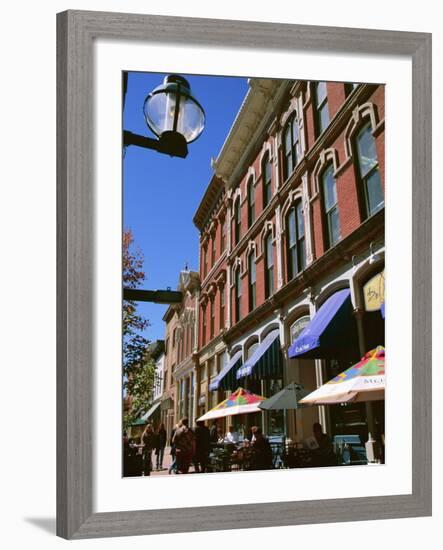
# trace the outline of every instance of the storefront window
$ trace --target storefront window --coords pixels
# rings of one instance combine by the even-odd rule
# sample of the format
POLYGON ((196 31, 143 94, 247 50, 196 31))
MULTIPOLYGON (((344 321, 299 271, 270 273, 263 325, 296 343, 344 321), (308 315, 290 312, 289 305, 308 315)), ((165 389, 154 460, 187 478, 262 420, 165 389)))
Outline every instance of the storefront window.
MULTIPOLYGON (((360 436, 362 442, 367 441, 368 432, 367 425, 366 407, 364 403, 344 403, 340 404, 327 406, 327 410, 330 420, 330 431, 329 435, 332 437, 336 435, 350 435, 355 434, 360 436)), ((356 361, 334 360, 327 360, 325 369, 326 373, 325 381, 328 381, 352 366, 356 361)))
POLYGON ((201 381, 202 381, 206 380, 207 376, 207 365, 208 364, 204 363, 203 364, 201 367, 201 381))
MULTIPOLYGON (((280 435, 284 433, 284 411, 280 409, 281 410, 269 410, 266 414, 267 416, 266 429, 267 436, 280 435)), ((266 380, 264 385, 265 389, 264 395, 267 397, 271 397, 283 389, 283 379, 272 379, 270 380, 266 380)))
POLYGON ((211 379, 215 377, 217 374, 217 365, 214 357, 209 362, 209 370, 211 379))

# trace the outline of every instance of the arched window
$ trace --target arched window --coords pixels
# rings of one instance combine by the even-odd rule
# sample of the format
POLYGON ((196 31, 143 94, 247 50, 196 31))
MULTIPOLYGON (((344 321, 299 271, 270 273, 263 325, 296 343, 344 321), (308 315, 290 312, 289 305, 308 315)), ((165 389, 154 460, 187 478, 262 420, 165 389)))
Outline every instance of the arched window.
POLYGON ((222 254, 226 247, 226 218, 224 217, 221 222, 220 242, 220 254, 221 252, 222 254))
POLYGON ((223 286, 221 287, 220 288, 220 309, 219 313, 220 317, 219 321, 220 325, 220 329, 224 329, 225 325, 225 287, 223 286))
POLYGON ((286 237, 287 243, 287 264, 288 280, 294 278, 296 274, 304 269, 306 264, 305 241, 305 234, 304 219, 302 205, 302 201, 298 200, 296 204, 289 210, 287 217, 287 233, 286 237))
POLYGON ((334 176, 332 164, 325 169, 321 178, 321 182, 323 202, 324 213, 326 224, 326 248, 329 248, 335 244, 340 238, 340 231, 339 212, 337 200, 336 182, 334 176))
POLYGON ((247 359, 251 358, 253 354, 258 347, 259 346, 259 342, 257 341, 255 341, 248 346, 246 354, 246 359, 247 359))
POLYGON ((235 245, 236 243, 237 245, 240 240, 241 236, 241 214, 240 197, 238 197, 234 205, 234 229, 235 245))
POLYGON ((272 166, 270 160, 269 153, 266 153, 263 159, 262 164, 262 172, 263 194, 263 209, 267 206, 271 200, 272 196, 272 166))
POLYGON ((254 223, 255 217, 255 188, 253 178, 251 177, 248 182, 247 186, 248 208, 248 228, 254 223))
POLYGON ((203 274, 203 279, 206 277, 208 269, 207 252, 207 246, 204 246, 202 249, 202 254, 203 258, 202 259, 203 267, 203 271, 202 276, 203 274))
POLYGON ((363 189, 365 212, 366 217, 370 216, 380 210, 384 205, 384 198, 381 181, 375 143, 370 123, 369 122, 357 133, 355 143, 358 161, 359 175, 363 189))
POLYGON ((249 293, 248 291, 249 297, 249 311, 253 311, 256 306, 256 266, 255 253, 253 250, 248 257, 248 273, 249 293))
POLYGON ((211 340, 214 336, 215 330, 215 301, 213 297, 210 301, 210 336, 211 340))
POLYGON ((310 322, 310 318, 309 314, 304 316, 300 317, 295 321, 294 321, 290 327, 290 342, 294 342, 303 331, 309 323, 310 322))
POLYGON ((289 177, 295 168, 298 162, 300 147, 299 127, 294 113, 286 125, 284 132, 284 154, 285 156, 284 173, 285 180, 289 177))
POLYGON ((212 268, 215 264, 216 260, 216 245, 215 232, 212 236, 211 241, 211 266, 212 268))
POLYGON ((241 282, 240 267, 238 267, 235 274, 235 286, 234 290, 235 294, 235 319, 237 323, 241 318, 241 282))
POLYGON ((207 310, 206 306, 203 306, 202 311, 202 344, 205 345, 206 341, 206 325, 207 327, 206 320, 207 310))
POLYGON ((313 88, 314 94, 314 101, 315 123, 317 137, 321 134, 329 124, 329 114, 327 98, 327 87, 326 82, 321 81, 315 83, 313 88))
POLYGON ((270 231, 265 239, 265 297, 267 298, 273 294, 274 288, 274 257, 272 233, 270 231))

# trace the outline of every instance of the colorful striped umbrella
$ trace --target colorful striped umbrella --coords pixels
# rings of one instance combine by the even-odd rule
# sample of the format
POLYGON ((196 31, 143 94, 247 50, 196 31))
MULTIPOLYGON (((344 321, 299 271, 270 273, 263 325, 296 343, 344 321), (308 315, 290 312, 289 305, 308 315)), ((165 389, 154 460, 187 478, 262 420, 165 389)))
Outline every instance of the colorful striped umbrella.
POLYGON ((377 348, 368 352, 359 362, 317 389, 304 398, 299 401, 303 404, 321 405, 351 402, 383 400, 385 393, 385 350, 383 346, 378 346, 377 348))
POLYGON ((258 406, 258 404, 265 400, 265 397, 254 394, 240 387, 234 392, 228 398, 217 405, 198 419, 198 421, 203 421, 230 416, 257 412, 261 412, 258 406))

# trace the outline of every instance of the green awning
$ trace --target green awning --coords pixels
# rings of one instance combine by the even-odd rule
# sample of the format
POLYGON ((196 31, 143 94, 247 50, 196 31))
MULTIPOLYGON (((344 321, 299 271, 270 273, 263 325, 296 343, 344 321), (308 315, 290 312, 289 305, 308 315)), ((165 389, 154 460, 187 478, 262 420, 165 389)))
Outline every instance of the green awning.
POLYGON ((159 401, 155 402, 150 408, 143 416, 138 419, 132 424, 131 423, 132 426, 143 425, 148 423, 149 419, 154 413, 160 405, 162 403, 159 401))

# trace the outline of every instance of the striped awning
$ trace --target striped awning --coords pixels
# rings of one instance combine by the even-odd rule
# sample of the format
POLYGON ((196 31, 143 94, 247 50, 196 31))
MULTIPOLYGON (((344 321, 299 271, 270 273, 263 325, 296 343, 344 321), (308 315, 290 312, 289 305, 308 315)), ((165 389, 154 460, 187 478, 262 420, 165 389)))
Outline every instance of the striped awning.
POLYGON ((268 334, 253 353, 251 357, 237 371, 237 380, 248 377, 259 379, 278 378, 281 376, 283 367, 282 354, 280 346, 279 330, 275 330, 268 334))
POLYGON ((349 289, 343 289, 334 293, 323 303, 309 323, 291 345, 288 351, 288 358, 324 359, 347 358, 351 359, 359 356, 357 327, 353 313, 353 307, 349 289))
POLYGON ((240 366, 242 362, 242 351, 239 351, 233 355, 233 356, 227 363, 221 371, 211 381, 209 385, 209 390, 214 391, 218 389, 229 390, 235 390, 238 385, 236 375, 236 371, 240 366))

